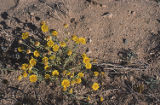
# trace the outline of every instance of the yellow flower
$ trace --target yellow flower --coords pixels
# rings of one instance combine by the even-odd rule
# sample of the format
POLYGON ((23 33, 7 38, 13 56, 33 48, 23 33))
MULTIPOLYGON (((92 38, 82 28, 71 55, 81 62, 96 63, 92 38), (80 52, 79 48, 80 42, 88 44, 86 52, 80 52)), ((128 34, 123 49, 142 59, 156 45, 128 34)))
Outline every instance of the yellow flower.
POLYGON ((57 44, 53 46, 53 51, 56 52, 59 50, 59 46, 57 44))
POLYGON ((55 59, 55 57, 57 56, 53 55, 48 58, 51 60, 55 59))
POLYGON ((72 51, 70 49, 67 54, 69 57, 72 53, 72 51))
POLYGON ((34 56, 37 57, 41 56, 40 55, 38 51, 36 49, 34 52, 34 56))
POLYGON ((31 66, 35 66, 36 64, 36 59, 32 58, 31 58, 29 62, 31 66))
POLYGON ((38 47, 40 44, 41 43, 37 41, 33 44, 38 47))
POLYGON ((51 47, 55 44, 54 43, 52 40, 49 40, 47 43, 48 46, 51 47))
POLYGON ((49 79, 50 77, 50 75, 49 74, 45 74, 45 79, 49 79))
POLYGON ((49 70, 50 68, 50 66, 46 65, 44 67, 45 70, 49 70))
POLYGON ((70 85, 70 81, 68 79, 64 79, 61 83, 62 86, 65 87, 69 87, 70 85))
POLYGON ((30 82, 36 82, 37 80, 37 75, 30 75, 29 80, 30 78, 30 82))
POLYGON ((73 93, 73 89, 71 88, 69 91, 70 95, 71 94, 73 93))
POLYGON ((77 78, 76 81, 77 84, 80 84, 82 82, 81 78, 77 78))
POLYGON ((66 43, 64 42, 60 42, 60 46, 62 47, 66 47, 66 43))
POLYGON ((22 52, 24 50, 20 47, 18 47, 18 52, 22 52))
POLYGON ((31 52, 31 50, 29 49, 25 52, 28 54, 32 53, 31 52))
POLYGON ((99 84, 97 83, 93 83, 92 88, 94 91, 98 90, 99 86, 99 84))
POLYGON ((82 37, 81 38, 80 36, 79 41, 81 44, 86 44, 86 39, 82 37))
POLYGON ((74 80, 73 81, 72 79, 71 84, 73 87, 76 83, 76 81, 74 80))
POLYGON ((100 99, 101 102, 105 99, 101 96, 100 99))
POLYGON ((48 62, 48 56, 47 58, 46 56, 42 58, 42 61, 43 63, 48 62))
POLYGON ((83 63, 86 63, 84 64, 90 63, 90 58, 86 57, 83 58, 83 63))
POLYGON ((54 76, 58 76, 59 74, 58 70, 54 70, 53 72, 52 70, 52 75, 54 76))
POLYGON ((58 32, 56 31, 52 31, 52 35, 55 36, 59 35, 58 34, 58 32))
POLYGON ((70 26, 68 24, 64 24, 64 28, 68 28, 70 26))
POLYGON ((28 38, 29 37, 29 33, 27 32, 23 33, 22 34, 22 39, 24 39, 24 40, 28 38))
POLYGON ((23 77, 26 78, 28 75, 26 71, 23 73, 23 77))
POLYGON ((24 63, 25 64, 22 64, 21 68, 22 70, 26 70, 28 68, 28 64, 24 63))
POLYGON ((92 64, 90 63, 86 63, 85 65, 86 69, 91 69, 92 68, 92 64))
POLYGON ((22 80, 22 75, 18 76, 18 79, 19 81, 22 80))
POLYGON ((96 76, 96 78, 99 74, 99 72, 94 72, 94 76, 96 76))
POLYGON ((44 23, 41 27, 42 32, 48 32, 48 30, 49 30, 47 25, 45 24, 44 23))
POLYGON ((83 76, 84 78, 84 73, 80 72, 78 73, 78 77, 82 78, 83 76))
POLYGON ((77 41, 78 39, 79 38, 75 35, 72 35, 72 38, 70 38, 74 41, 77 41))

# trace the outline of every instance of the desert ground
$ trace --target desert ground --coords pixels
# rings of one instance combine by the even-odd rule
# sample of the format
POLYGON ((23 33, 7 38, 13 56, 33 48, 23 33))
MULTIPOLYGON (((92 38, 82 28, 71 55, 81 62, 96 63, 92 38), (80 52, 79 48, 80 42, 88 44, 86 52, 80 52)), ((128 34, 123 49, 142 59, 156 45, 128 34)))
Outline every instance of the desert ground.
POLYGON ((160 105, 160 31, 160 0, 0 0, 0 78, 0 105, 160 105), (17 80, 18 75, 22 72, 19 69, 19 63, 23 57, 17 53, 18 40, 22 32, 29 31, 36 35, 36 30, 40 25, 40 21, 45 21, 49 27, 54 27, 59 33, 59 38, 68 37, 73 34, 87 38, 87 43, 85 47, 80 47, 79 52, 85 52, 89 57, 97 60, 95 69, 100 72, 102 71, 105 73, 103 77, 92 79, 98 79, 103 85, 97 93, 93 92, 87 94, 87 89, 79 87, 75 90, 82 96, 89 95, 92 100, 87 100, 80 97, 71 97, 64 95, 56 85, 56 83, 48 83, 44 81, 39 83, 30 83, 27 77, 20 81, 17 80), (64 24, 68 24, 67 34, 64 29, 64 24), (99 101, 99 95, 104 97, 104 101, 99 101))

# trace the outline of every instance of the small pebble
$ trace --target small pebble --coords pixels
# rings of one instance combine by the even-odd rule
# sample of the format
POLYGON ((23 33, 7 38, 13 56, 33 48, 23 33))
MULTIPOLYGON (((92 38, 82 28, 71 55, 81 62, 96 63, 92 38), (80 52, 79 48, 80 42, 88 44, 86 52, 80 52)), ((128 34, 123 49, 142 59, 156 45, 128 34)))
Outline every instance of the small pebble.
POLYGON ((104 12, 102 16, 105 17, 112 18, 113 16, 113 14, 108 12, 105 12, 105 14, 104 12))
POLYGON ((71 35, 69 31, 67 34, 70 35, 71 35))
POLYGON ((108 7, 106 5, 102 5, 103 9, 104 8, 108 7))
POLYGON ((90 29, 89 27, 89 31, 92 31, 91 27, 90 29))
POLYGON ((92 52, 88 47, 86 50, 86 54, 91 54, 92 52))
POLYGON ((88 43, 91 43, 92 41, 91 37, 90 39, 89 37, 87 40, 88 43))
POLYGON ((134 15, 137 13, 134 11, 129 11, 129 14, 134 15))
POLYGON ((32 16, 34 16, 34 13, 32 12, 29 14, 32 16))
POLYGON ((111 18, 113 17, 113 14, 109 14, 108 17, 111 18))

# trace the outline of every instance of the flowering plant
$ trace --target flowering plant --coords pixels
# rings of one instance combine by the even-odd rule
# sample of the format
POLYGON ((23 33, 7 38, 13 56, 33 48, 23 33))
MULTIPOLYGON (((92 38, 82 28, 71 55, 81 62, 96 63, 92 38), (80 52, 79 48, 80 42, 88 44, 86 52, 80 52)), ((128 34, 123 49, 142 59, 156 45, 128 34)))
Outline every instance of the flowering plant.
MULTIPOLYGON (((20 45, 17 49, 19 53, 23 53, 26 57, 26 62, 21 65, 20 69, 22 70, 22 74, 18 77, 18 80, 28 77, 30 82, 34 83, 35 82, 45 80, 51 80, 49 81, 59 80, 63 91, 67 91, 71 94, 73 93, 73 89, 74 85, 79 84, 82 82, 82 78, 84 78, 86 72, 87 73, 92 67, 92 60, 85 53, 81 54, 77 51, 77 47, 80 45, 85 45, 86 43, 86 39, 82 37, 78 37, 77 35, 73 35, 69 38, 62 41, 61 42, 58 38, 58 34, 60 34, 55 30, 49 29, 46 23, 42 21, 41 26, 41 30, 44 36, 42 37, 45 39, 35 39, 33 35, 32 37, 29 32, 23 32, 20 41, 19 39, 20 45)), ((94 91, 98 90, 99 86, 99 84, 95 82, 96 83, 93 83, 91 87, 94 91)), ((94 75, 98 77, 99 72, 95 72, 94 75)), ((69 27, 66 24, 64 28, 65 28, 69 27)))

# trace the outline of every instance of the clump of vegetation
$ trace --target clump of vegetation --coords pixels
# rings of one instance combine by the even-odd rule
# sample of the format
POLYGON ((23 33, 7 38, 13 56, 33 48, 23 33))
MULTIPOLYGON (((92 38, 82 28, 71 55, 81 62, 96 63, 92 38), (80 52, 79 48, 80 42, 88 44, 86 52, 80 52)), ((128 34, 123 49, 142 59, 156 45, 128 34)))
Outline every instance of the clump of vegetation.
MULTIPOLYGON (((86 39, 83 37, 79 37, 75 35, 70 36, 70 38, 66 38, 63 40, 58 39, 58 34, 59 34, 56 30, 50 29, 49 28, 45 22, 41 22, 41 30, 44 36, 41 36, 45 39, 40 40, 37 38, 36 40, 32 35, 31 37, 31 33, 27 32, 22 33, 21 38, 19 41, 20 45, 18 48, 18 52, 23 53, 24 56, 25 54, 26 62, 22 64, 20 68, 22 72, 22 73, 18 78, 19 82, 20 81, 24 78, 28 78, 29 81, 33 83, 38 82, 45 80, 50 81, 60 81, 59 84, 62 88, 62 91, 69 92, 67 93, 72 94, 74 91, 74 86, 82 83, 82 79, 86 74, 91 72, 92 64, 93 61, 96 61, 90 58, 84 53, 82 53, 82 54, 78 52, 78 46, 86 45, 86 39)), ((97 91, 100 87, 99 83, 95 80, 90 87, 92 91, 97 91)), ((100 73, 96 71, 95 73, 94 71, 94 75, 96 78, 99 74, 100 73)), ((64 28, 68 28, 68 27, 67 23, 66 25, 65 23, 64 28)), ((99 98, 102 102, 103 98, 103 97, 99 98)))

